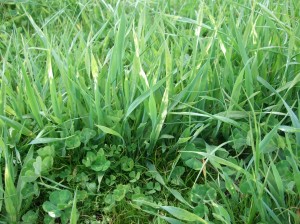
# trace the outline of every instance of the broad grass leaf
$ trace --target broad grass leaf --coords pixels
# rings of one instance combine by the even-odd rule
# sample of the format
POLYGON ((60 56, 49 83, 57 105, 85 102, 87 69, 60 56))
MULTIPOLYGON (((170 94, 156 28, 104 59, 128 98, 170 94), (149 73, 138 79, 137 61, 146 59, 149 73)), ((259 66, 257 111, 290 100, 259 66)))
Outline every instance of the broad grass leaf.
POLYGON ((231 95, 231 99, 229 108, 229 112, 235 107, 233 106, 239 102, 240 94, 241 96, 241 91, 244 75, 244 68, 240 73, 236 79, 231 95))
POLYGON ((45 144, 57 142, 62 141, 68 138, 37 138, 33 140, 28 144, 34 145, 39 144, 45 144))
POLYGON ((196 158, 191 158, 185 161, 185 165, 195 170, 201 170, 203 163, 196 158))
POLYGON ((283 125, 281 125, 277 128, 280 130, 284 132, 291 133, 293 133, 300 132, 300 128, 297 128, 289 126, 283 125))
POLYGON ((263 153, 264 153, 264 151, 266 148, 268 144, 273 138, 277 133, 277 131, 279 127, 281 124, 281 122, 275 126, 263 139, 259 144, 260 151, 263 153))
POLYGON ((10 119, 11 118, 8 118, 4 116, 0 115, 0 119, 2 119, 8 126, 12 127, 21 133, 26 136, 30 136, 29 137, 33 135, 33 133, 23 125, 18 122, 15 121, 10 119))
POLYGON ((188 211, 181 208, 170 206, 161 206, 161 208, 168 212, 176 218, 180 220, 191 222, 195 222, 197 221, 203 223, 208 223, 200 217, 188 211))
POLYGON ((73 202, 72 207, 70 219, 70 224, 76 224, 79 217, 79 215, 78 210, 76 206, 77 202, 77 188, 74 194, 73 202))
MULTIPOLYGON (((122 12, 121 19, 120 18, 119 28, 116 37, 113 50, 109 67, 108 75, 106 79, 105 92, 105 105, 110 108, 112 100, 111 95, 112 95, 110 90, 115 89, 117 77, 118 74, 121 74, 122 66, 122 60, 123 56, 124 48, 126 25, 126 18, 124 12, 122 12)), ((116 95, 114 94, 113 94, 114 97, 116 95)))
POLYGON ((214 217, 223 222, 227 224, 230 224, 231 222, 231 218, 229 214, 223 206, 215 203, 213 203, 213 205, 215 213, 213 213, 214 217))
POLYGON ((183 223, 176 219, 165 216, 159 215, 160 218, 166 221, 171 224, 183 224, 183 223))
POLYGON ((168 44, 165 40, 165 57, 166 63, 165 61, 166 67, 166 86, 162 99, 160 106, 159 113, 157 119, 155 117, 155 124, 152 128, 152 130, 150 136, 150 144, 149 148, 150 152, 147 152, 151 154, 154 147, 159 137, 162 128, 168 113, 169 97, 170 93, 171 95, 172 79, 171 73, 172 67, 172 59, 168 46, 168 44))
POLYGON ((123 143, 125 143, 124 139, 123 138, 119 133, 110 128, 100 125, 96 125, 100 130, 107 134, 109 134, 113 135, 122 139, 123 143))

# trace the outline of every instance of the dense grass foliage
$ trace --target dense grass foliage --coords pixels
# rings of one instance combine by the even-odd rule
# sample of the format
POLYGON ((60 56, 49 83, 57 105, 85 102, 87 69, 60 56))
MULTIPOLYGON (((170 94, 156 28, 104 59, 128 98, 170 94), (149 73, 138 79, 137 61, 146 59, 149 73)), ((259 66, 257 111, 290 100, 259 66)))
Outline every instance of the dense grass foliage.
POLYGON ((176 0, 75 0, 65 1, 55 0, 17 1, 0 1, 0 177, 0 221, 4 223, 229 223, 300 223, 300 53, 300 2, 296 0, 279 1, 237 0, 194 1, 176 0))

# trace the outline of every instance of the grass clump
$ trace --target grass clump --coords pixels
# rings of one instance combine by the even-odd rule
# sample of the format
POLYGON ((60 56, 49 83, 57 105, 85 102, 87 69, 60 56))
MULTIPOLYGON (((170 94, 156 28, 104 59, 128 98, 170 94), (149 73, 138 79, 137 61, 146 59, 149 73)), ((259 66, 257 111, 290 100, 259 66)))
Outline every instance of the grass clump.
POLYGON ((146 1, 103 1, 87 0, 60 1, 13 1, 0 3, 0 134, 0 200, 1 222, 12 223, 300 223, 299 207, 300 179, 299 165, 300 131, 300 84, 300 33, 299 20, 300 4, 295 0, 282 3, 274 1, 146 1))

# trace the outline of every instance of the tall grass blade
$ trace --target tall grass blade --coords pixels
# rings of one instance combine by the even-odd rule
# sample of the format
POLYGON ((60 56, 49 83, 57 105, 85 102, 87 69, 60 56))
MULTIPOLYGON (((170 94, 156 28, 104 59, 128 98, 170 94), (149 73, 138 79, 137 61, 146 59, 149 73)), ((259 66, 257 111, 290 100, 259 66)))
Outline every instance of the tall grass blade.
POLYGON ((125 144, 125 142, 123 138, 119 133, 112 129, 101 125, 96 125, 96 127, 97 127, 106 134, 108 134, 116 136, 122 139, 123 144, 125 144))
POLYGON ((148 90, 143 93, 132 102, 128 108, 128 109, 125 115, 124 120, 126 120, 135 109, 151 95, 151 93, 155 92, 156 91, 165 83, 166 79, 166 77, 165 77, 159 81, 148 90))
MULTIPOLYGON (((108 75, 106 79, 105 92, 105 103, 106 107, 110 108, 111 106, 112 99, 111 98, 111 90, 115 90, 116 89, 117 81, 117 74, 121 75, 122 69, 122 61, 124 49, 125 36, 126 26, 126 20, 124 12, 123 11, 120 19, 119 30, 118 30, 113 50, 109 68, 108 75)), ((117 95, 113 95, 115 96, 114 99, 117 95)))
POLYGON ((22 74, 24 78, 25 85, 26 91, 25 89, 26 93, 27 102, 32 112, 33 117, 34 117, 38 124, 41 128, 44 126, 40 113, 41 110, 40 109, 39 102, 38 104, 37 98, 34 93, 33 87, 32 86, 32 82, 30 81, 25 68, 23 64, 22 66, 22 74))
POLYGON ((166 86, 160 107, 158 118, 155 125, 152 129, 152 131, 150 135, 150 145, 148 150, 151 152, 147 152, 151 154, 153 153, 151 153, 158 139, 165 120, 168 113, 169 98, 169 94, 171 86, 172 81, 171 77, 172 64, 171 55, 167 45, 167 42, 165 42, 165 46, 166 74, 166 86))
POLYGON ((12 127, 18 131, 22 134, 28 136, 32 136, 34 135, 32 131, 31 131, 23 125, 16 121, 12 120, 11 119, 4 116, 0 115, 0 119, 1 119, 9 126, 7 127, 12 127))
MULTIPOLYGON (((290 107, 286 102, 274 88, 266 81, 261 77, 259 76, 258 75, 257 79, 260 83, 268 89, 275 94, 280 98, 284 105, 287 110, 292 122, 294 127, 296 128, 300 128, 300 124, 299 120, 296 115, 290 107)), ((300 146, 300 133, 295 133, 298 146, 299 148, 300 146)))
POLYGON ((15 185, 14 184, 14 176, 13 172, 14 168, 12 163, 12 159, 10 153, 9 153, 7 148, 4 143, 2 137, 0 140, 0 147, 2 152, 4 152, 5 162, 4 184, 5 186, 4 196, 4 200, 7 216, 9 223, 16 224, 18 223, 19 215, 18 207, 20 202, 15 185))
POLYGON ((73 202, 71 211, 70 224, 76 224, 79 216, 78 211, 77 207, 76 209, 77 199, 77 188, 74 194, 73 202))

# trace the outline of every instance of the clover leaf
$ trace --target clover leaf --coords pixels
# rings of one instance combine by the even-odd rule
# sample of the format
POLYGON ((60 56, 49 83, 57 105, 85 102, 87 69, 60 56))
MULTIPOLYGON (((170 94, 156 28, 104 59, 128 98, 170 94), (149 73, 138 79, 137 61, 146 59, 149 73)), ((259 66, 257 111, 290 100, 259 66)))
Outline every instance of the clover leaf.
POLYGON ((240 191, 244 194, 252 194, 251 184, 253 184, 251 180, 251 182, 247 180, 244 180, 240 182, 239 185, 240 191))
POLYGON ((82 162, 86 167, 90 167, 93 170, 97 172, 102 171, 106 171, 110 166, 110 161, 106 159, 103 148, 102 150, 101 148, 95 155, 95 153, 90 151, 88 152, 87 153, 86 157, 82 162))
POLYGON ((87 184, 86 182, 86 187, 88 191, 95 193, 97 190, 97 186, 95 182, 88 182, 87 184))
POLYGON ((184 151, 181 152, 181 159, 184 161, 185 165, 195 170, 200 170, 202 167, 202 159, 204 157, 198 154, 193 152, 198 152, 200 151, 194 144, 190 143, 185 146, 184 151))
POLYGON ((231 219, 229 214, 225 208, 221 205, 219 204, 213 203, 214 211, 213 216, 218 220, 222 221, 224 223, 231 223, 231 219))
POLYGON ((200 217, 202 217, 202 218, 209 213, 209 210, 207 206, 203 204, 200 204, 194 208, 194 213, 200 217))
POLYGON ((172 184, 177 185, 183 185, 184 183, 182 179, 181 178, 181 177, 184 173, 185 172, 185 168, 182 166, 176 166, 173 170, 170 176, 171 182, 172 184))
POLYGON ((26 199, 34 195, 38 196, 39 194, 39 190, 38 186, 36 182, 33 183, 35 184, 30 183, 26 183, 24 187, 23 187, 21 191, 22 197, 24 199, 26 199))
POLYGON ((42 161, 42 172, 43 174, 48 172, 52 167, 54 162, 53 159, 53 157, 51 156, 46 156, 42 161))
POLYGON ((45 212, 47 212, 50 217, 55 218, 62 217, 61 219, 63 223, 67 223, 67 219, 70 208, 72 205, 72 194, 70 191, 66 190, 59 190, 52 192, 49 197, 49 201, 44 202, 42 206, 45 212))
POLYGON ((69 204, 72 200, 72 193, 70 191, 66 190, 61 190, 59 191, 55 191, 51 193, 49 198, 51 202, 59 207, 59 209, 63 209, 69 206, 71 204, 69 204))
POLYGON ((147 183, 146 186, 146 187, 149 191, 147 193, 148 195, 151 194, 158 192, 156 191, 161 191, 161 185, 157 182, 155 182, 155 183, 151 181, 147 183))
POLYGON ((185 161, 185 165, 195 170, 201 170, 202 166, 203 166, 203 164, 199 159, 195 158, 191 158, 185 161))
POLYGON ((105 180, 105 182, 108 186, 112 186, 115 182, 116 180, 116 176, 112 175, 110 175, 108 179, 107 177, 105 180))
POLYGON ((32 182, 36 180, 36 179, 40 176, 35 173, 35 169, 33 165, 36 161, 35 159, 31 159, 27 161, 24 165, 21 171, 21 177, 24 182, 32 182))
POLYGON ((70 137, 66 140, 66 145, 68 149, 71 149, 78 148, 80 145, 81 144, 79 136, 75 135, 70 137))
POLYGON ((39 155, 36 159, 36 160, 33 164, 34 170, 36 175, 40 176, 42 169, 42 159, 39 155))
POLYGON ((54 146, 47 146, 42 148, 41 148, 37 150, 38 155, 42 157, 43 158, 47 157, 48 156, 55 157, 55 151, 54 146))
POLYGON ((141 173, 140 172, 132 171, 129 173, 129 177, 131 178, 130 182, 133 183, 139 180, 141 175, 141 173))
POLYGON ((200 185, 196 184, 192 189, 191 192, 191 201, 197 203, 201 202, 206 196, 209 189, 210 189, 209 186, 205 185, 200 185))
MULTIPOLYGON (((232 134, 229 139, 233 142, 231 143, 230 143, 234 149, 238 152, 241 152, 244 146, 245 148, 248 144, 247 139, 247 132, 243 131, 241 131, 241 128, 235 128, 234 130, 233 128, 232 134)), ((245 129, 246 130, 248 130, 250 128, 246 126, 245 129)))
POLYGON ((118 185, 116 189, 113 192, 113 199, 116 201, 121 201, 125 196, 129 189, 129 186, 128 185, 124 185, 120 184, 121 185, 118 185))
POLYGON ((29 169, 27 170, 25 170, 23 174, 22 179, 24 182, 33 182, 40 176, 38 175, 33 171, 35 170, 29 169))
POLYGON ((120 160, 122 170, 125 171, 129 172, 130 171, 132 170, 134 166, 134 162, 133 159, 126 157, 128 156, 123 156, 120 160))
POLYGON ((80 137, 80 141, 86 145, 90 140, 96 136, 96 131, 92 129, 86 128, 84 128, 81 132, 80 137))
POLYGON ((32 210, 30 210, 22 216, 22 222, 23 220, 22 224, 23 224, 27 223, 25 224, 37 223, 38 215, 38 213, 32 210))
POLYGON ((44 202, 42 206, 45 212, 47 212, 49 216, 53 218, 57 218, 61 216, 62 213, 60 209, 56 208, 58 207, 52 203, 48 201, 47 201, 45 202, 44 202))

